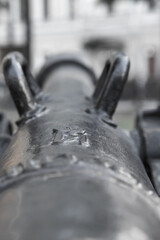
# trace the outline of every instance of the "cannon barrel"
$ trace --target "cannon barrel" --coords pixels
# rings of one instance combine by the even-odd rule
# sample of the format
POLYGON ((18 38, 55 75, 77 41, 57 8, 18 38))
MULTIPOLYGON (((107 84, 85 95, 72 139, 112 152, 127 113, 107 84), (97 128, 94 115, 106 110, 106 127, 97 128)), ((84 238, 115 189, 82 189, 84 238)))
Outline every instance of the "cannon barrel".
MULTIPOLYGON (((25 71, 22 62, 16 57, 18 53, 12 53, 5 58, 3 62, 4 75, 19 114, 20 118, 17 122, 18 129, 0 159, 0 213, 0 239, 14 240, 21 239, 25 240, 32 239, 42 240, 46 239, 65 240, 92 240, 108 239, 113 240, 129 239, 138 240, 159 239, 160 233, 159 226, 160 222, 159 199, 151 179, 148 175, 137 144, 131 133, 121 130, 114 121, 113 116, 128 76, 129 68, 129 61, 127 57, 121 54, 114 54, 107 62, 100 78, 95 88, 95 76, 92 70, 81 62, 68 58, 56 59, 46 64, 37 77, 37 81, 32 77, 25 63, 25 71), (37 82, 42 87, 40 92, 37 82)), ((140 136, 136 132, 137 140, 140 136)))

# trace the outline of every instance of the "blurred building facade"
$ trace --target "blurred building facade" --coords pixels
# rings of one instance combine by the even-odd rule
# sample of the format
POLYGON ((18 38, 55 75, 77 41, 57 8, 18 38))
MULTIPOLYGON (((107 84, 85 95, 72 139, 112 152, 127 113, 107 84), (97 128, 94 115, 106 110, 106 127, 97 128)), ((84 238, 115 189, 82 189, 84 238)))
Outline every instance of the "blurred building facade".
MULTIPOLYGON (((84 44, 91 39, 101 38, 104 39, 114 39, 124 43, 123 52, 129 55, 132 63, 131 74, 132 79, 136 78, 143 82, 145 82, 150 74, 148 66, 150 58, 154 58, 154 68, 152 67, 153 74, 158 77, 160 74, 159 62, 160 64, 160 9, 155 9, 154 11, 150 11, 147 5, 142 2, 136 4, 131 1, 124 0, 120 0, 116 3, 112 15, 103 5, 98 3, 98 0, 30 0, 30 6, 32 42, 31 57, 33 69, 36 73, 44 62, 46 58, 51 57, 55 54, 66 52, 87 52, 84 48, 84 44)), ((21 0, 1 0, 0 9, 0 49, 9 44, 22 45, 25 41, 25 29, 23 21, 23 16, 21 0)), ((106 49, 98 51, 88 51, 87 53, 90 58, 97 73, 99 73, 102 67, 108 51, 106 49)))

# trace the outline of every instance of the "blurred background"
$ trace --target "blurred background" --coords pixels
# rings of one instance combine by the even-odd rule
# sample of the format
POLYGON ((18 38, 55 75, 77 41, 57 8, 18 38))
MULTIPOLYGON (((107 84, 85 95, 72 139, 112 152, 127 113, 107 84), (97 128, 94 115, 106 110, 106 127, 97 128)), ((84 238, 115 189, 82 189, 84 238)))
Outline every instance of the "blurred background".
MULTIPOLYGON (((137 111, 144 106, 154 106, 159 98, 160 86, 159 75, 160 77, 160 2, 155 0, 0 0, 0 60, 2 60, 6 53, 15 50, 22 52, 27 58, 34 75, 38 72, 46 60, 51 58, 56 54, 67 53, 74 53, 80 56, 83 55, 95 72, 98 78, 104 66, 104 63, 111 51, 116 50, 124 53, 129 56, 131 63, 131 69, 128 82, 125 88, 118 112, 116 117, 121 126, 127 128, 132 128, 137 111)), ((2 85, 0 92, 0 97, 4 102, 5 92, 2 85)))

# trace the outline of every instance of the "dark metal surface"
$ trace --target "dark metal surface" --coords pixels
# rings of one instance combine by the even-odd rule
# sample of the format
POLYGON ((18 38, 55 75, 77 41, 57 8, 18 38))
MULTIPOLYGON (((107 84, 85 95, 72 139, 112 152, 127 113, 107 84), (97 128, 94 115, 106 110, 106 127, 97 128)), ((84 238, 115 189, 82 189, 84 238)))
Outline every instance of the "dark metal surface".
POLYGON ((12 132, 12 126, 11 124, 4 114, 0 113, 0 156, 2 155, 5 150, 8 146, 11 140, 12 132))
POLYGON ((160 194, 160 185, 159 183, 160 167, 158 167, 158 161, 160 165, 160 163, 159 158, 160 160, 160 110, 158 106, 156 109, 148 110, 141 112, 137 120, 137 127, 140 133, 141 141, 141 152, 142 158, 144 162, 149 168, 149 172, 152 178, 154 184, 159 194, 160 194))
MULTIPOLYGON (((0 160, 0 210, 1 214, 0 219, 0 239, 4 240, 31 239, 37 240, 50 239, 64 240, 75 239, 93 240, 97 239, 122 240, 159 240, 160 208, 159 199, 150 179, 147 174, 146 169, 139 154, 139 150, 132 137, 114 124, 110 118, 113 113, 107 115, 102 107, 101 111, 95 110, 95 101, 91 98, 94 88, 91 75, 77 64, 65 64, 55 68, 46 75, 42 71, 44 92, 48 94, 47 99, 42 96, 38 100, 39 105, 44 106, 44 110, 33 115, 29 118, 23 118, 17 132, 13 137, 9 146, 0 160), (105 116, 106 122, 101 117, 105 116)), ((114 69, 114 73, 110 81, 118 84, 118 96, 116 90, 114 106, 114 111, 127 76, 129 63, 127 58, 121 55, 118 70, 114 69), (115 81, 113 76, 117 77, 115 81)), ((16 75, 16 83, 22 70, 21 65, 12 55, 11 64, 6 66, 7 61, 4 62, 6 81, 10 83, 16 75), (16 64, 20 64, 19 69, 16 64)), ((27 80, 23 78, 24 84, 20 91, 25 95, 27 89, 34 101, 37 101, 26 84, 27 80)), ((20 102, 21 94, 12 94, 13 98, 19 98, 16 102, 20 102)), ((18 110, 21 114, 21 106, 17 105, 18 110)), ((25 115, 31 110, 25 108, 25 115)), ((15 93, 14 86, 11 92, 15 93)), ((110 88, 112 92, 114 86, 110 88)))
POLYGON ((40 90, 38 86, 34 80, 29 70, 26 62, 22 55, 16 52, 14 53, 9 54, 4 58, 3 63, 3 68, 5 79, 16 107, 20 116, 27 119, 31 117, 34 114, 41 108, 37 103, 35 98, 40 94, 40 90))
POLYGON ((113 115, 116 109, 118 103, 125 84, 128 77, 129 69, 130 65, 128 57, 120 54, 118 55, 113 55, 111 59, 107 61, 101 76, 94 93, 93 97, 95 98, 96 102, 96 107, 97 109, 101 108, 102 110, 106 112, 110 119, 113 115))
POLYGON ((9 55, 4 59, 3 68, 6 81, 7 84, 18 111, 20 115, 21 116, 26 115, 26 113, 34 109, 35 107, 34 99, 33 98, 23 72, 23 70, 20 63, 14 54, 10 55, 9 55))
POLYGON ((104 239, 110 240, 121 239, 126 240, 130 239, 141 240, 151 240, 149 239, 159 240, 159 218, 155 207, 157 203, 151 198, 150 194, 141 189, 136 188, 124 177, 111 170, 107 170, 100 166, 83 164, 67 164, 63 167, 64 163, 60 159, 61 167, 55 167, 47 173, 43 171, 39 176, 34 175, 21 182, 2 192, 0 196, 0 211, 1 209, 0 225, 4 232, 0 231, 0 238, 10 240, 21 239, 26 240, 31 239, 38 240, 45 239, 49 240, 56 239, 60 240, 81 239, 90 239, 95 240, 104 239))
POLYGON ((40 71, 37 75, 36 80, 41 88, 42 87, 43 87, 47 79, 57 68, 65 66, 71 66, 81 68, 82 71, 88 73, 89 77, 90 77, 93 84, 96 84, 97 80, 94 72, 85 62, 78 58, 73 55, 64 55, 64 54, 62 55, 54 56, 54 58, 49 59, 44 65, 40 71))

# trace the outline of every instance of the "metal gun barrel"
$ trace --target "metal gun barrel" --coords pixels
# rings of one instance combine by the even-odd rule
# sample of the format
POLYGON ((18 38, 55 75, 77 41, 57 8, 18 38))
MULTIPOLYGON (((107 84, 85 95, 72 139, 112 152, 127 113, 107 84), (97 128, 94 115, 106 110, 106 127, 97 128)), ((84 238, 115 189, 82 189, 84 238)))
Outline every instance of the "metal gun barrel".
MULTIPOLYGON (((0 227, 3 231, 3 236, 0 232, 0 239, 15 240, 19 239, 58 240, 82 240, 92 239, 96 240, 105 239, 114 240, 129 239, 138 240, 159 239, 159 226, 160 220, 157 194, 147 173, 134 140, 129 132, 125 132, 119 128, 111 116, 115 110, 129 70, 129 59, 122 55, 114 56, 120 63, 117 68, 111 64, 109 69, 102 74, 105 79, 99 79, 101 85, 97 84, 96 100, 93 94, 95 79, 93 72, 83 64, 73 60, 55 61, 45 65, 37 77, 37 81, 43 90, 36 95, 29 90, 32 98, 37 107, 25 112, 18 122, 18 129, 0 160, 0 213, 0 227), (97 108, 98 93, 101 99, 97 108), (110 116, 108 109, 114 110, 110 116), (112 104, 104 108, 105 103, 112 104)), ((25 75, 24 80, 28 90, 32 84, 25 75)))

